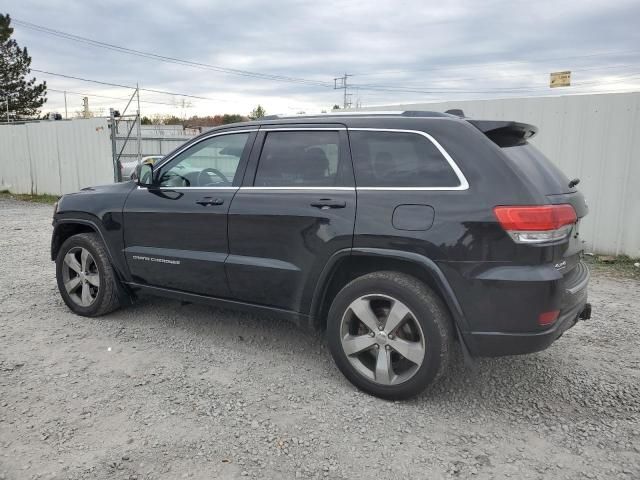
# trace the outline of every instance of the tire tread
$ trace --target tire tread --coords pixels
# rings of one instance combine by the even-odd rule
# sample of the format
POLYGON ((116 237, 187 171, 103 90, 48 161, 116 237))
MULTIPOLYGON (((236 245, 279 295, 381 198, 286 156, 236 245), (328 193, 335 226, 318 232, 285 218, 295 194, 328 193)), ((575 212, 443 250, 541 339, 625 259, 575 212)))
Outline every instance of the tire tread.
POLYGON ((427 285, 419 279, 401 272, 391 271, 377 271, 358 277, 347 284, 336 296, 329 310, 327 329, 329 347, 338 367, 347 378, 357 387, 374 395, 384 398, 394 400, 405 399, 415 395, 424 389, 442 378, 450 363, 453 350, 453 343, 454 333, 453 322, 448 309, 440 297, 427 285), (401 384, 390 387, 376 384, 365 379, 355 372, 346 359, 342 358, 343 354, 339 336, 340 324, 343 312, 338 310, 342 304, 362 294, 362 289, 376 289, 371 285, 380 285, 379 289, 390 288, 398 288, 403 291, 424 310, 428 311, 430 321, 437 331, 436 338, 428 338, 432 342, 438 340, 436 347, 439 353, 438 357, 430 361, 437 367, 435 372, 429 372, 425 382, 421 382, 418 375, 401 384))
POLYGON ((106 249, 100 237, 95 233, 81 233, 69 237, 62 245, 58 253, 57 264, 62 261, 64 256, 72 246, 76 246, 80 243, 87 242, 92 248, 97 258, 95 259, 102 270, 103 280, 100 285, 104 290, 96 308, 92 310, 80 311, 74 308, 67 301, 59 281, 59 287, 67 305, 76 313, 84 316, 95 317, 104 315, 117 309, 121 306, 118 294, 117 278, 113 269, 106 249))

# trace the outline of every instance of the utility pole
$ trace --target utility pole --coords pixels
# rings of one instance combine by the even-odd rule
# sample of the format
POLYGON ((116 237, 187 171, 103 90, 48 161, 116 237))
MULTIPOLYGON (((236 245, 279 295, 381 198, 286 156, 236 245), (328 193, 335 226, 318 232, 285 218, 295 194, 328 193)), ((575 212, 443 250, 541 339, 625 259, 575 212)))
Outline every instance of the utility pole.
POLYGON ((64 95, 65 113, 65 120, 68 119, 67 101, 67 93, 68 92, 64 91, 64 95))
POLYGON ((343 108, 351 108, 351 102, 350 100, 351 94, 347 93, 348 85, 348 77, 353 75, 345 73, 343 77, 334 78, 334 90, 339 89, 343 89, 343 108))
POLYGON ((9 112, 9 99, 8 94, 6 98, 5 97, 6 103, 6 115, 7 123, 11 122, 10 121, 9 112))
POLYGON ((83 97, 83 114, 84 118, 89 118, 89 101, 87 96, 83 97))

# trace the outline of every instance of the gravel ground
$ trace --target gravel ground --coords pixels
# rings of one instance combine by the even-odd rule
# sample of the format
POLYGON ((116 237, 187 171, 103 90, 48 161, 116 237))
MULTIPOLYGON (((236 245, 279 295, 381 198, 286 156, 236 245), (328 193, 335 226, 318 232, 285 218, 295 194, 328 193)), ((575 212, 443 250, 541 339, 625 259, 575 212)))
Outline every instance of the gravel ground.
POLYGON ((0 208, 0 479, 67 478, 71 479, 286 478, 478 478, 626 478, 640 479, 640 391, 639 282, 599 270, 590 283, 594 318, 575 327, 545 352, 528 356, 480 360, 475 372, 458 360, 445 380, 413 401, 385 402, 358 392, 336 370, 322 338, 306 334, 281 321, 163 299, 143 298, 134 306, 94 320, 72 315, 57 294, 53 263, 48 259, 52 207, 3 199, 0 208))

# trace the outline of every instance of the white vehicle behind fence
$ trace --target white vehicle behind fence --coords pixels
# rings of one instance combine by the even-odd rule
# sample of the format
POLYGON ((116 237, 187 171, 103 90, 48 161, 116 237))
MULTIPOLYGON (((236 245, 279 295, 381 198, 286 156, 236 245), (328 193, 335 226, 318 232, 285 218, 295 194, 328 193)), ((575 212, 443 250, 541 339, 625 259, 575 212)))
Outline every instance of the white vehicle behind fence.
MULTIPOLYGON (((135 160, 120 161, 120 169, 122 181, 135 180, 135 171, 138 164, 138 159, 133 159, 135 160)), ((146 156, 141 159, 140 163, 148 163, 153 164, 164 157, 160 155, 158 156, 146 156)))

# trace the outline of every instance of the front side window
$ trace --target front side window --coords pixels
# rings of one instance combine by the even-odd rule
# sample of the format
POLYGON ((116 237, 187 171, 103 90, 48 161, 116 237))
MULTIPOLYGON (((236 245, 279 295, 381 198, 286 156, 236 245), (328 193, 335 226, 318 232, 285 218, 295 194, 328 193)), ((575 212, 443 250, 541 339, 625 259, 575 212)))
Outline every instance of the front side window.
POLYGON ((329 187, 339 185, 343 167, 340 162, 339 131, 283 131, 281 132, 268 132, 264 142, 254 182, 254 186, 273 187, 329 187))
POLYGON ((361 131, 351 130, 349 135, 356 176, 357 187, 457 187, 461 184, 459 179, 447 160, 434 144, 426 137, 417 133, 378 131, 361 131))
POLYGON ((162 171, 160 175, 160 186, 167 187, 217 187, 232 186, 248 138, 250 133, 237 133, 220 135, 201 141, 183 152, 168 164, 167 169, 162 171))

